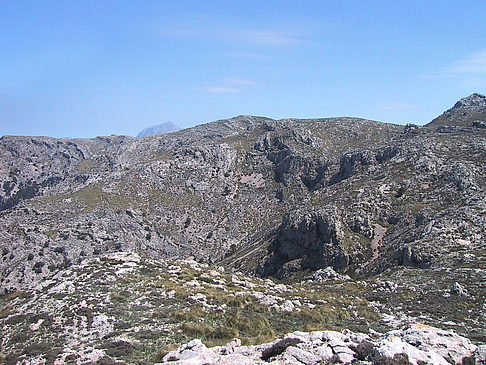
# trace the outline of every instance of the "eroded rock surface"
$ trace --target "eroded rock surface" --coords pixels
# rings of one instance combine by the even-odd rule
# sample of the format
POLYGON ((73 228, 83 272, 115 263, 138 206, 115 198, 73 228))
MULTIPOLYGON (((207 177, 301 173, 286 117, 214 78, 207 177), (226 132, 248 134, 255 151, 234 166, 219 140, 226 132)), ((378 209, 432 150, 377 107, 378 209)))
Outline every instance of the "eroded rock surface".
MULTIPOLYGON (((169 134, 137 138, 115 136, 71 140, 42 137, 2 137, 0 141, 0 216, 2 251, 0 257, 1 289, 4 293, 36 285, 37 281, 92 256, 115 251, 138 251, 157 257, 193 256, 198 261, 222 265, 231 270, 287 278, 330 266, 338 272, 370 276, 398 265, 422 268, 476 264, 484 256, 485 190, 486 133, 484 129, 466 125, 447 132, 432 128, 411 128, 353 118, 272 120, 267 118, 241 116, 169 134), (462 249, 469 251, 469 257, 459 253, 462 249)), ((483 97, 471 96, 454 107, 455 113, 481 110, 483 97)))
POLYGON ((356 333, 349 331, 338 332, 332 331, 318 331, 310 333, 300 332, 295 332, 273 342, 254 346, 241 346, 240 341, 236 339, 225 346, 208 348, 198 340, 194 340, 182 346, 166 355, 163 360, 163 364, 264 364, 270 363, 279 364, 329 364, 338 363, 349 364, 353 363, 368 364, 385 363, 383 359, 388 358, 390 364, 394 363, 392 359, 403 358, 401 364, 432 364, 436 365, 459 364, 469 361, 473 364, 478 355, 477 347, 467 339, 452 332, 439 329, 421 324, 412 324, 401 329, 392 331, 379 336, 372 337, 366 334, 356 333))

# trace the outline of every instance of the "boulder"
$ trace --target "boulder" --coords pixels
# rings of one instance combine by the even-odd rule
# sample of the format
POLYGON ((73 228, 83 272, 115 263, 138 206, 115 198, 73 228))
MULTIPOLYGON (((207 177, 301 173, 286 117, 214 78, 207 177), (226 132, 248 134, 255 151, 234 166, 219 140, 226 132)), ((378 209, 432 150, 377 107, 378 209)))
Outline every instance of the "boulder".
POLYGON ((456 295, 462 297, 467 297, 468 295, 468 293, 466 289, 460 284, 456 282, 450 287, 449 293, 452 295, 456 295))

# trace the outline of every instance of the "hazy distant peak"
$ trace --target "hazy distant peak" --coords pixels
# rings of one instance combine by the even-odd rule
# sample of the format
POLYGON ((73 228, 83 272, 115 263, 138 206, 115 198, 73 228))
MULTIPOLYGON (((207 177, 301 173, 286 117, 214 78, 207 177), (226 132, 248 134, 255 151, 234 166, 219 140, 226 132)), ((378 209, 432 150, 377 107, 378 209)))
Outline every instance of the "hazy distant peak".
POLYGON ((179 131, 181 128, 177 126, 177 125, 170 121, 164 123, 146 128, 139 133, 138 132, 137 137, 144 137, 149 135, 162 134, 174 132, 179 131))

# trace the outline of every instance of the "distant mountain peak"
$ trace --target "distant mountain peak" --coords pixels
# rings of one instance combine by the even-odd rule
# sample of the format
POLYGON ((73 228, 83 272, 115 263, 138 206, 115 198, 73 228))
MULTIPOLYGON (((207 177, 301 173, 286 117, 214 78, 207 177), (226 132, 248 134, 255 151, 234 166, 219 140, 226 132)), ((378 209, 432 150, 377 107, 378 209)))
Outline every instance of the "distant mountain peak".
POLYGON ((179 131, 181 128, 169 120, 168 122, 146 128, 136 135, 139 138, 151 135, 169 133, 179 131))

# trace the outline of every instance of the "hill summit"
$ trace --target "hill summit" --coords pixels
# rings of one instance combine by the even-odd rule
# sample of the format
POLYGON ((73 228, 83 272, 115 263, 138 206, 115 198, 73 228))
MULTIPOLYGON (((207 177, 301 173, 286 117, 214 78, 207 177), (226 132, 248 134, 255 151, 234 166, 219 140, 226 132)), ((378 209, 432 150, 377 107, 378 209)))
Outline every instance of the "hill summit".
POLYGON ((456 102, 454 106, 428 124, 427 127, 456 126, 462 127, 477 126, 481 126, 486 127, 486 96, 476 93, 463 98, 456 102))

